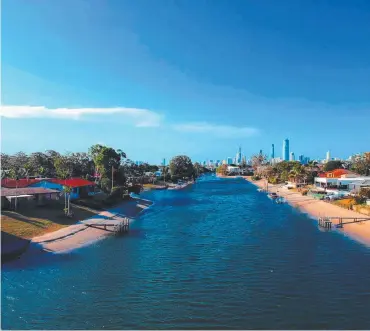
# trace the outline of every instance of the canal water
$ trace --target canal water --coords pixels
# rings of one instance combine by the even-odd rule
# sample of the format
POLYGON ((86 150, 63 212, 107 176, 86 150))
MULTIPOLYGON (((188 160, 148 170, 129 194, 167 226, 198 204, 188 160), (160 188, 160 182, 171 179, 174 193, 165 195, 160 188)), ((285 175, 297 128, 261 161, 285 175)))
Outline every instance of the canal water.
POLYGON ((112 237, 66 255, 41 254, 33 249, 17 261, 2 266, 2 328, 11 329, 370 329, 370 250, 338 233, 319 230, 315 222, 287 205, 277 205, 249 183, 241 179, 223 179, 207 176, 183 191, 155 191, 143 193, 143 197, 155 201, 154 205, 140 216, 132 225, 130 234, 123 237, 112 237))

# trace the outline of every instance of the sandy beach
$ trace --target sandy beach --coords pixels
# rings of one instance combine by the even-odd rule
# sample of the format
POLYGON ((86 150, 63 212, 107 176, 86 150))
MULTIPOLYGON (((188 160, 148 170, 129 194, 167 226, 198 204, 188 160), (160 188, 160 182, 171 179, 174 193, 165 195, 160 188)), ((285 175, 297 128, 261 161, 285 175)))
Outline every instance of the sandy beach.
MULTIPOLYGON (((299 193, 288 190, 283 188, 279 185, 275 185, 269 184, 268 187, 270 192, 278 192, 279 195, 284 197, 288 203, 317 220, 320 217, 355 217, 359 218, 368 216, 353 211, 345 209, 327 202, 321 201, 308 196, 304 196, 299 193)), ((336 229, 334 230, 339 231, 351 238, 367 246, 370 246, 370 221, 365 222, 345 225, 342 229, 336 229)), ((242 177, 260 188, 265 188, 266 184, 266 180, 252 181, 250 177, 242 177)))
POLYGON ((78 223, 64 228, 32 239, 31 244, 36 244, 42 248, 43 250, 55 253, 66 253, 73 250, 87 245, 97 241, 109 235, 112 235, 112 232, 97 228, 87 227, 85 223, 97 225, 107 223, 120 223, 124 217, 130 218, 130 223, 140 213, 152 205, 151 201, 138 198, 133 198, 132 200, 125 202, 118 207, 100 213, 78 223))

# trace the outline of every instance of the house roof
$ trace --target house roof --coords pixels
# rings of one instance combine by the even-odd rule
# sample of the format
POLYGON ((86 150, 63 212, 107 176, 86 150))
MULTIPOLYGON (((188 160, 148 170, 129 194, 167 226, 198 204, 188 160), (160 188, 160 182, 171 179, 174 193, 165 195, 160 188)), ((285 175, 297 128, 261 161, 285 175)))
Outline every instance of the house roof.
POLYGON ((26 178, 20 179, 17 181, 14 179, 13 179, 6 178, 1 180, 1 186, 3 187, 10 188, 14 188, 16 187, 21 188, 26 187, 32 184, 36 183, 40 181, 40 179, 28 179, 26 178))
POLYGON ((349 174, 353 173, 345 169, 336 169, 332 171, 328 171, 323 173, 319 175, 319 177, 326 178, 339 178, 343 175, 349 174), (330 177, 329 175, 330 173, 330 177))
POLYGON ((29 195, 42 194, 61 193, 57 190, 55 190, 39 187, 33 187, 13 188, 3 188, 5 187, 1 188, 1 196, 14 196, 29 195))
POLYGON ((70 179, 51 179, 47 180, 47 181, 65 186, 72 187, 81 187, 85 186, 96 185, 95 183, 81 178, 72 178, 70 179))
POLYGON ((92 185, 95 185, 95 183, 81 178, 74 178, 63 180, 65 179, 52 179, 48 178, 44 179, 29 179, 23 178, 25 179, 19 179, 16 184, 16 179, 2 179, 1 184, 2 187, 7 188, 17 188, 15 187, 22 188, 27 187, 33 184, 43 181, 49 182, 66 186, 71 187, 80 187, 92 185))

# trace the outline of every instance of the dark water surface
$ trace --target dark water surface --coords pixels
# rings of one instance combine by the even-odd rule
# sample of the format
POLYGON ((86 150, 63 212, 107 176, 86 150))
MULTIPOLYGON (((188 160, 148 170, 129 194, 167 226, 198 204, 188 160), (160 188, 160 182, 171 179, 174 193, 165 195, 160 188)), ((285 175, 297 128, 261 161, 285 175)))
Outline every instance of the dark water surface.
POLYGON ((68 255, 55 255, 30 251, 18 261, 4 265, 2 271, 2 327, 20 329, 261 329, 370 329, 370 250, 338 233, 319 231, 315 222, 286 205, 276 205, 246 181, 229 179, 221 180, 209 177, 182 191, 158 191, 145 193, 144 197, 155 201, 155 205, 140 216, 133 224, 130 234, 121 238, 112 237, 68 255))

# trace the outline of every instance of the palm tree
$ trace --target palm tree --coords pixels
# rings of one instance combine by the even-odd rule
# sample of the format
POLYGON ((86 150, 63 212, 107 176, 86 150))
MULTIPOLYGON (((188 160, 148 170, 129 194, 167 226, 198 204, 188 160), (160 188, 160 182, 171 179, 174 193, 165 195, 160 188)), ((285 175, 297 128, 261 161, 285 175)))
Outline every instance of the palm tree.
POLYGON ((63 186, 63 190, 65 194, 65 208, 64 210, 66 215, 69 216, 70 216, 70 196, 72 192, 72 188, 68 186, 63 186), (68 199, 67 201, 67 197, 68 195, 68 199), (68 205, 67 203, 68 201, 68 205))
POLYGON ((297 165, 293 167, 293 168, 289 173, 289 178, 293 178, 294 180, 294 182, 298 182, 298 184, 300 180, 306 180, 307 176, 306 169, 301 165, 297 165))

